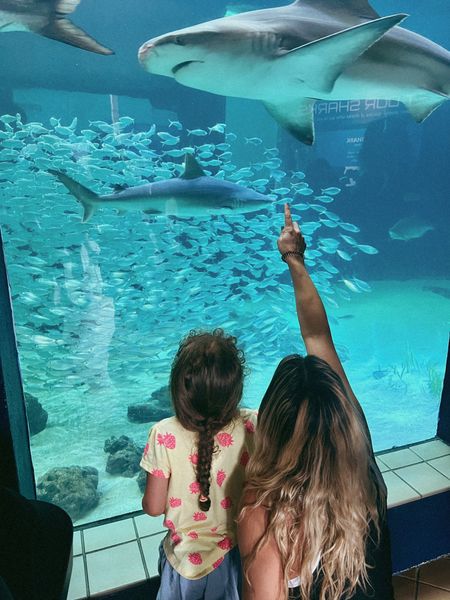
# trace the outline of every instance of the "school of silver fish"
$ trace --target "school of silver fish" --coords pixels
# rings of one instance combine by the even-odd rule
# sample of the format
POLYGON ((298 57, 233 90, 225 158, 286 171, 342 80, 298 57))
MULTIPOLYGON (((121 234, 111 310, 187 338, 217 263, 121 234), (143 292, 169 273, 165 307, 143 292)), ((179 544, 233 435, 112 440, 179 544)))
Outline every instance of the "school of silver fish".
POLYGON ((182 123, 171 121, 164 132, 153 126, 146 131, 135 131, 132 118, 123 116, 114 124, 97 120, 79 132, 76 119, 66 125, 54 117, 48 123, 22 122, 19 116, 3 115, 1 121, 0 179, 2 186, 1 217, 22 367, 28 391, 35 394, 77 389, 86 393, 106 377, 123 383, 136 381, 142 372, 168 373, 180 336, 195 328, 221 327, 237 336, 248 355, 271 362, 286 352, 286 339, 298 350, 298 332, 286 316, 292 293, 285 277, 286 269, 274 245, 282 220, 282 203, 289 201, 300 223, 308 246, 306 262, 326 305, 336 308, 354 294, 369 292, 371 286, 354 275, 352 260, 357 253, 376 254, 378 249, 357 240, 359 228, 329 209, 341 190, 336 187, 313 191, 301 171, 285 172, 277 148, 266 148, 261 137, 242 140, 220 123, 206 130, 189 131, 190 146, 181 146, 182 123), (81 222, 80 207, 49 170, 63 172, 99 194, 111 193, 115 189, 179 177, 184 170, 182 156, 193 153, 205 174, 217 180, 227 180, 271 198, 269 208, 245 215, 238 213, 212 215, 205 218, 149 215, 138 210, 121 214, 112 208, 100 208, 87 225, 81 222), (256 161, 241 168, 232 161, 236 143, 251 144, 256 161), (224 134, 221 142, 215 142, 218 133, 224 134))

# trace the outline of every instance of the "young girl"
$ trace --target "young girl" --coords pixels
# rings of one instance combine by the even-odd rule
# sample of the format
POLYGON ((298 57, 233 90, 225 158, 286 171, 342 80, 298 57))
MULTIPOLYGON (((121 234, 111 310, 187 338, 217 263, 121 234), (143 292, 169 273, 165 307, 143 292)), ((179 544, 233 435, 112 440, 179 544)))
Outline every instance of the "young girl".
POLYGON ((164 524, 169 530, 161 545, 159 567, 161 578, 158 600, 237 600, 240 596, 240 557, 237 549, 235 520, 244 481, 245 466, 253 449, 253 436, 256 418, 252 411, 238 410, 243 388, 244 356, 236 346, 236 340, 218 328, 211 333, 191 333, 181 343, 172 366, 170 381, 171 394, 176 416, 160 421, 151 430, 141 463, 142 468, 147 471, 147 482, 142 504, 144 511, 153 516, 165 514, 164 524))
POLYGON ((386 518, 386 488, 374 457, 369 433, 362 409, 351 388, 335 349, 323 304, 303 262, 305 244, 297 223, 293 223, 287 204, 285 210, 285 226, 278 240, 278 247, 284 261, 288 264, 294 287, 298 319, 308 356, 290 355, 280 362, 260 406, 254 453, 246 472, 247 481, 238 530, 239 547, 244 563, 244 600, 285 600, 289 597, 306 600, 393 600, 389 539, 386 518))

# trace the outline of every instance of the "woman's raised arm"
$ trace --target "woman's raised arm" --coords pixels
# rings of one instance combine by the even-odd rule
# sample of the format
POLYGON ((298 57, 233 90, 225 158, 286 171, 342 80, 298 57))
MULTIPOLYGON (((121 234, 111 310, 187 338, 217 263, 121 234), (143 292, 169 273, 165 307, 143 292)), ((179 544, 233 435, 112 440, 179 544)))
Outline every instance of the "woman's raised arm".
POLYGON ((285 203, 284 212, 285 223, 277 242, 281 257, 288 265, 294 289, 296 308, 301 333, 308 354, 314 355, 326 361, 341 378, 351 398, 357 402, 335 348, 325 309, 318 292, 304 264, 304 253, 306 246, 298 223, 293 221, 290 210, 289 205, 285 203))

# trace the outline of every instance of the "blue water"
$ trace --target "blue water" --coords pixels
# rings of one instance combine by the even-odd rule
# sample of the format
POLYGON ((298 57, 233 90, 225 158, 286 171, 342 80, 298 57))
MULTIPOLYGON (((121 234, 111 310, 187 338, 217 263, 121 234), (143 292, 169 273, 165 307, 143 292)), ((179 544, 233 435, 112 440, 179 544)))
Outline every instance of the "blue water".
MULTIPOLYGON (((225 2, 165 2, 158 6, 139 1, 130 8, 115 0, 83 0, 72 19, 117 54, 102 57, 28 33, 1 34, 3 60, 0 69, 5 90, 0 97, 0 178, 2 185, 0 213, 9 273, 24 389, 38 398, 49 414, 47 429, 32 437, 32 453, 37 479, 54 466, 89 465, 99 468, 100 505, 82 519, 89 521, 140 508, 140 494, 135 481, 105 473, 104 439, 125 434, 144 445, 149 425, 128 422, 127 405, 148 401, 152 393, 166 385, 179 338, 191 329, 221 327, 237 336, 246 354, 249 370, 242 402, 256 408, 278 360, 287 353, 303 351, 295 315, 291 286, 275 246, 282 219, 282 203, 288 197, 308 243, 307 263, 326 306, 338 351, 368 418, 376 451, 434 437, 448 341, 450 296, 448 215, 450 106, 444 104, 418 126, 398 101, 318 102, 315 107, 316 142, 309 148, 283 132, 256 101, 226 98, 192 90, 167 79, 145 73, 136 60, 137 47, 150 37, 225 14, 225 2), (267 210, 246 214, 206 215, 194 218, 147 214, 137 210, 120 214, 112 208, 99 208, 88 223, 81 223, 83 208, 47 170, 61 170, 98 194, 181 175, 184 153, 194 153, 206 173, 264 193, 274 201, 267 210), (388 231, 410 218, 427 230, 417 238, 393 240, 388 231)), ((449 48, 448 7, 442 2, 385 2, 372 2, 381 15, 405 11, 412 15, 404 25, 449 48)), ((256 1, 247 4, 255 9, 282 4, 256 1)), ((240 9, 236 1, 227 8, 240 9)))

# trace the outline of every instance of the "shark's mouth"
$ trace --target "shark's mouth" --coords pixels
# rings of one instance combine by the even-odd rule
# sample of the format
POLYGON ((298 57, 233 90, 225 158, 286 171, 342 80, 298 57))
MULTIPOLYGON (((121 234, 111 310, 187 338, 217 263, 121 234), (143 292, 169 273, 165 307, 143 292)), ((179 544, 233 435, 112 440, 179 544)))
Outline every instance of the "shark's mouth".
POLYGON ((175 75, 182 69, 194 63, 201 63, 205 61, 189 60, 189 61, 185 61, 178 64, 173 67, 172 70, 173 75, 175 75))

